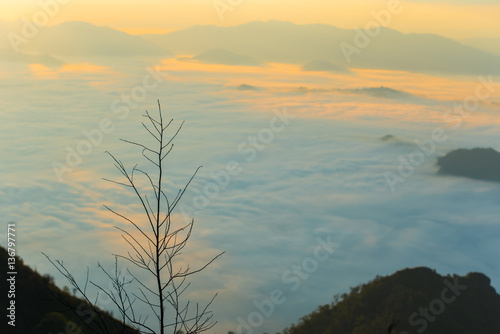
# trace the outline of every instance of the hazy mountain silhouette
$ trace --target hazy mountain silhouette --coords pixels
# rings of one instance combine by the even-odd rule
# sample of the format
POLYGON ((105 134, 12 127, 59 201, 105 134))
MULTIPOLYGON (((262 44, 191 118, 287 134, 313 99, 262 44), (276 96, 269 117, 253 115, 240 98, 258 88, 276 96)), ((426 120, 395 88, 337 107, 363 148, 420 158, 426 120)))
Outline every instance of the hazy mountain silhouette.
POLYGON ((339 46, 342 42, 355 46, 354 39, 357 33, 355 30, 342 29, 323 24, 298 25, 288 22, 274 21, 262 22, 258 21, 231 27, 205 26, 195 26, 161 35, 142 35, 146 38, 170 50, 176 54, 198 54, 207 50, 220 48, 268 62, 275 62, 305 64, 315 59, 328 59, 337 64, 352 68, 370 68, 442 73, 447 74, 493 74, 500 73, 500 56, 488 53, 435 34, 404 34, 388 28, 381 28, 380 34, 372 39, 367 47, 360 49, 360 54, 352 54, 352 62, 348 63, 339 46))
POLYGON ((0 62, 12 62, 28 64, 40 64, 44 65, 48 67, 59 67, 64 64, 64 62, 54 57, 48 55, 40 54, 28 54, 20 52, 16 53, 13 49, 8 48, 6 49, 0 49, 0 62))
POLYGON ((491 53, 498 55, 500 55, 500 38, 467 38, 469 39, 464 39, 460 41, 462 44, 477 48, 478 49, 491 53))
POLYGON ((171 54, 163 48, 139 36, 133 36, 123 32, 106 27, 98 27, 90 23, 77 21, 72 21, 53 26, 40 29, 39 34, 29 41, 25 46, 21 47, 22 51, 34 52, 59 56, 87 57, 92 56, 161 56, 166 57, 171 54))
POLYGON ((339 91, 344 92, 355 94, 361 94, 379 98, 399 100, 406 100, 423 99, 421 98, 406 92, 398 90, 393 89, 388 87, 381 86, 379 87, 370 87, 351 89, 339 89, 339 91))
POLYGON ((264 64, 262 62, 253 58, 231 52, 224 49, 214 49, 202 53, 194 57, 194 59, 199 60, 206 63, 217 64, 231 65, 248 66, 260 66, 264 64))
MULTIPOLYGON (((467 46, 448 38, 433 34, 404 34, 388 28, 381 28, 379 35, 371 38, 367 47, 357 45, 359 53, 353 53, 348 62, 340 47, 342 42, 356 47, 355 38, 360 33, 355 30, 343 29, 324 24, 299 25, 281 21, 255 22, 229 27, 221 27, 212 25, 196 26, 160 35, 147 35, 135 36, 107 27, 99 27, 86 22, 72 21, 41 29, 37 35, 26 44, 21 46, 22 52, 60 56, 86 57, 95 56, 137 56, 170 57, 172 52, 177 55, 199 55, 208 51, 222 49, 228 52, 266 62, 292 63, 300 65, 307 64, 315 70, 321 63, 308 64, 313 60, 327 59, 341 68, 366 68, 399 70, 448 74, 464 74, 468 75, 500 73, 500 56, 467 46)), ((7 34, 6 28, 7 24, 0 24, 1 34, 7 34)), ((221 55, 217 61, 225 61, 227 56, 221 55)), ((324 70, 326 66, 324 62, 319 68, 324 70)))
POLYGON ((261 90, 261 88, 251 85, 246 84, 242 84, 236 88, 241 91, 257 91, 261 90))
POLYGON ((207 50, 221 48, 268 62, 279 62, 303 64, 313 59, 320 59, 321 54, 329 54, 331 50, 330 44, 325 42, 331 31, 342 30, 326 25, 317 25, 301 26, 286 22, 271 21, 267 22, 253 22, 231 27, 220 27, 212 25, 196 26, 162 35, 145 35, 145 37, 161 45, 168 46, 171 51, 177 54, 198 54, 207 50))
POLYGON ((500 182, 500 153, 491 148, 476 148, 472 149, 459 149, 449 152, 444 156, 438 158, 437 164, 440 168, 437 174, 444 175, 449 175, 460 176, 474 179, 485 180, 500 182))
POLYGON ((305 71, 322 71, 336 73, 347 73, 350 71, 344 67, 338 66, 329 61, 322 59, 318 59, 320 60, 315 60, 306 64, 302 66, 302 70, 305 71))
POLYGON ((352 288, 350 292, 337 297, 332 304, 321 306, 312 313, 304 317, 295 325, 284 331, 285 334, 308 334, 312 333, 325 334, 341 333, 372 334, 400 333, 404 332, 434 334, 451 333, 464 334, 475 333, 479 334, 498 333, 500 329, 500 296, 490 284, 490 279, 482 273, 470 273, 463 277, 455 275, 441 276, 429 268, 419 267, 410 269, 405 269, 385 277, 378 276, 371 282, 352 288))
POLYGON ((399 138, 391 134, 387 134, 379 138, 379 140, 385 142, 385 143, 394 144, 400 144, 404 142, 399 138))
MULTIPOLYGON (((63 291, 54 284, 51 275, 41 275, 24 264, 22 260, 16 257, 15 301, 16 309, 15 328, 7 324, 8 317, 4 316, 0 324, 0 333, 27 333, 36 334, 59 333, 76 333, 87 334, 99 332, 97 325, 97 316, 92 316, 90 306, 81 299, 74 296, 67 291, 63 291), (62 296, 72 307, 78 309, 83 319, 70 310, 54 297, 54 294, 62 296), (84 323, 91 325, 93 330, 84 323)), ((124 328, 109 314, 103 312, 107 327, 111 333, 119 333, 138 334, 139 332, 128 328, 124 328)), ((9 289, 7 280, 10 276, 5 269, 0 272, 1 287, 5 294, 2 298, 7 302, 7 293, 9 289)), ((0 246, 0 262, 6 265, 8 256, 7 250, 0 246)), ((3 310, 6 314, 7 305, 3 310)))

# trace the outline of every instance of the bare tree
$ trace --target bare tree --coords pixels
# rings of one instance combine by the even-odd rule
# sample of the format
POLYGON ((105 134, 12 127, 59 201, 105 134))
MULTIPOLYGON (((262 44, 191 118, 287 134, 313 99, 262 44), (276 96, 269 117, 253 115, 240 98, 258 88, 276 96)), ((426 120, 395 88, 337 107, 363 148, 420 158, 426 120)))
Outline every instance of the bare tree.
POLYGON ((202 271, 224 253, 220 253, 195 270, 179 262, 179 256, 190 238, 194 224, 194 218, 187 223, 174 224, 172 214, 190 184, 201 167, 197 168, 183 188, 179 189, 174 199, 169 199, 164 189, 164 161, 174 147, 173 141, 179 133, 184 123, 179 126, 167 140, 166 132, 173 121, 164 122, 161 107, 158 100, 158 118, 152 117, 147 110, 144 116, 147 121, 143 126, 154 139, 155 145, 149 146, 133 141, 120 139, 127 143, 139 147, 144 158, 152 164, 157 173, 147 172, 135 165, 129 172, 121 161, 107 151, 124 179, 119 181, 106 179, 104 180, 125 187, 135 195, 144 213, 145 223, 143 224, 105 205, 106 209, 127 222, 128 228, 114 226, 120 231, 123 238, 130 248, 126 255, 115 254, 115 271, 106 270, 99 262, 98 266, 112 283, 114 289, 108 290, 102 285, 90 280, 88 276, 83 286, 77 282, 60 260, 53 261, 46 255, 49 260, 68 280, 75 289, 81 293, 97 315, 98 326, 94 326, 94 332, 110 333, 97 305, 98 295, 93 303, 88 295, 87 287, 88 282, 110 299, 119 310, 119 316, 123 325, 120 332, 125 333, 127 328, 124 324, 129 324, 142 333, 156 333, 157 327, 160 334, 182 332, 188 334, 205 332, 216 324, 212 319, 213 315, 209 308, 216 297, 216 293, 207 304, 202 306, 184 300, 183 295, 190 284, 187 279, 191 276, 202 271), (118 259, 128 261, 136 270, 127 270, 128 276, 118 270, 118 259), (156 318, 151 321, 138 312, 138 305, 146 306, 156 318), (136 176, 147 182, 150 196, 142 191, 136 176), (138 277, 145 273, 145 277, 154 278, 154 286, 147 285, 138 277), (130 287, 136 285, 136 292, 130 292, 130 287))

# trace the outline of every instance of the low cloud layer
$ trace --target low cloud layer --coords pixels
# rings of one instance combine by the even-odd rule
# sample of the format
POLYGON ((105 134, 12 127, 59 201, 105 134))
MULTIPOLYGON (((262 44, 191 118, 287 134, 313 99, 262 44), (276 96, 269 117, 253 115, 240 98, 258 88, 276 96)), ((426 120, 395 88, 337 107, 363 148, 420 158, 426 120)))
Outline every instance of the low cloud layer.
MULTIPOLYGON (((321 304, 331 302, 333 294, 348 291, 349 287, 402 268, 425 265, 444 273, 482 271, 491 278, 493 287, 500 288, 500 272, 495 254, 499 251, 498 202, 500 187, 496 184, 457 178, 441 178, 437 176, 436 158, 457 147, 487 146, 499 141, 495 111, 484 104, 466 119, 460 128, 454 130, 441 116, 453 102, 463 100, 475 86, 476 81, 435 81, 439 94, 419 75, 399 73, 357 72, 356 76, 346 75, 345 88, 354 90, 374 86, 375 82, 416 95, 433 97, 433 104, 423 105, 408 99, 397 100, 339 91, 333 93, 320 91, 297 95, 283 93, 301 85, 326 90, 341 87, 329 73, 304 73, 299 68, 286 65, 246 72, 244 68, 220 68, 227 73, 214 72, 212 65, 172 66, 173 59, 150 66, 160 69, 163 81, 140 101, 122 100, 122 96, 131 96, 149 72, 140 64, 132 62, 103 67, 73 67, 73 71, 35 68, 19 65, 15 69, 2 65, 2 132, 2 177, 0 213, 6 222, 16 221, 19 231, 18 253, 41 273, 54 272, 40 252, 63 259, 79 279, 83 279, 85 266, 92 266, 98 261, 111 266, 113 252, 127 250, 112 225, 122 223, 106 213, 103 203, 131 213, 137 208, 133 196, 101 179, 119 176, 104 151, 110 151, 131 167, 136 163, 146 166, 138 151, 118 139, 149 140, 140 123, 143 110, 155 111, 157 98, 161 101, 166 117, 186 122, 167 166, 167 187, 173 195, 200 164, 204 166, 184 197, 185 213, 197 219, 191 245, 185 256, 195 267, 221 250, 228 254, 194 280, 190 296, 206 300, 215 290, 220 292, 214 307, 219 333, 237 329, 238 318, 246 319, 273 290, 280 289, 288 300, 278 306, 258 332, 281 330, 321 304), (444 127, 448 136, 403 183, 391 192, 383 175, 387 170, 398 174, 399 156, 407 157, 420 147, 414 140, 426 140, 436 127, 444 127), (59 182, 52 167, 54 161, 66 164, 67 153, 89 138, 84 134, 98 127, 103 118, 111 119, 113 127, 81 162, 64 175, 64 182, 59 182), (333 241, 335 251, 303 279, 291 273, 292 266, 301 266, 314 256, 319 239, 333 241), (230 161, 237 162, 242 171, 223 186, 217 178, 230 161), (397 145, 379 138, 391 133, 406 145, 397 145), (206 195, 207 184, 218 184, 218 193, 206 195), (244 83, 263 90, 235 90, 244 83), (391 80, 397 80, 401 86, 396 87, 391 80)), ((499 101, 497 92, 489 101, 499 101)))

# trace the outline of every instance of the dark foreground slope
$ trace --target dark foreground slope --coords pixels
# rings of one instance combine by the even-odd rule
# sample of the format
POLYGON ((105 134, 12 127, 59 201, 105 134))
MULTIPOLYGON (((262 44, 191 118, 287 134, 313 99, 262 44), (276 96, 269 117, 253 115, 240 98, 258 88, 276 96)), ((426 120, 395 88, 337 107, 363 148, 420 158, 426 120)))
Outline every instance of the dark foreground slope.
MULTIPOLYGON (((69 292, 60 290, 53 282, 49 275, 42 276, 24 264, 20 258, 16 258, 15 301, 15 327, 8 325, 7 310, 9 299, 6 292, 10 290, 7 280, 10 276, 6 271, 8 254, 5 248, 0 247, 0 260, 4 269, 0 271, 0 276, 2 292, 2 320, 0 324, 0 333, 24 333, 37 334, 60 333, 77 333, 81 334, 94 333, 106 333, 103 324, 93 312, 90 306, 82 300, 73 296, 69 292), (58 295, 69 303, 73 308, 78 310, 80 317, 74 312, 70 310, 53 296, 58 295)), ((109 333, 139 333, 128 328, 124 328, 108 314, 104 312, 104 322, 109 333)))
POLYGON ((470 273, 465 276, 441 276, 434 271, 424 267, 400 270, 392 275, 384 277, 377 276, 373 281, 351 289, 350 293, 336 297, 337 301, 329 305, 320 306, 317 310, 301 319, 299 323, 284 331, 284 334, 363 334, 392 333, 403 334, 414 333, 437 334, 451 333, 458 334, 500 334, 500 297, 490 284, 490 279, 481 273, 470 273))

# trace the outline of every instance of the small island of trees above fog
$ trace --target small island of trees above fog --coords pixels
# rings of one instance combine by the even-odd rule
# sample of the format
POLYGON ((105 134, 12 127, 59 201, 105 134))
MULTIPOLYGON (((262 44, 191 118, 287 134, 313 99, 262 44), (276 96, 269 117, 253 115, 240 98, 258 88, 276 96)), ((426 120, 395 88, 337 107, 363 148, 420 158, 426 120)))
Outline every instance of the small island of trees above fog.
POLYGON ((438 158, 437 165, 440 167, 438 171, 438 175, 450 175, 482 180, 500 182, 500 153, 491 148, 475 148, 471 149, 459 149, 451 151, 444 156, 438 158))

